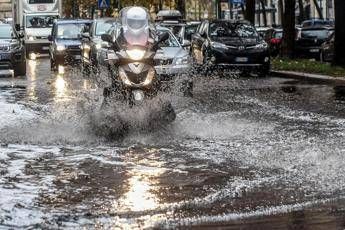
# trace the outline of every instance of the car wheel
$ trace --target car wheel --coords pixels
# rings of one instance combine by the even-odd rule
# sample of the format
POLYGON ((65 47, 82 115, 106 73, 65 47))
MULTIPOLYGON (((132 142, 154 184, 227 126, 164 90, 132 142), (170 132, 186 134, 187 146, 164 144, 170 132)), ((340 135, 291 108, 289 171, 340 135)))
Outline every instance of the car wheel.
POLYGON ((263 78, 265 78, 269 73, 269 68, 270 70, 269 66, 264 66, 260 68, 257 73, 258 75, 258 77, 263 78))
POLYGON ((21 63, 16 66, 15 65, 14 72, 14 76, 25 76, 26 74, 26 61, 25 61, 21 63))

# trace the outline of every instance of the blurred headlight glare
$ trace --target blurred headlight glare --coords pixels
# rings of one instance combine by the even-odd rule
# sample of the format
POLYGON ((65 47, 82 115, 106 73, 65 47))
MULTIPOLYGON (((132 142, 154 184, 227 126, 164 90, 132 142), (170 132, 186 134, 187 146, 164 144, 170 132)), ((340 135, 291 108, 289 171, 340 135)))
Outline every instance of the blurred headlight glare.
POLYGON ((143 59, 145 55, 145 51, 144 50, 136 49, 131 49, 133 50, 128 50, 126 51, 128 55, 130 58, 131 59, 135 61, 138 61, 143 59))
POLYGON ((64 51, 65 50, 65 46, 63 45, 57 45, 57 49, 56 47, 57 51, 64 51))

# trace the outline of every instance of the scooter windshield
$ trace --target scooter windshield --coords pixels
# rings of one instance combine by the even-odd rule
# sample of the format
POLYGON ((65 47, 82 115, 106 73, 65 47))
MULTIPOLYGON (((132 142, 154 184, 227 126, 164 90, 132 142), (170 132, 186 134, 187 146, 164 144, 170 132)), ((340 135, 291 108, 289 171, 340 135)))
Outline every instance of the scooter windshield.
POLYGON ((129 46, 145 46, 148 44, 149 36, 149 15, 145 9, 141 7, 130 7, 122 10, 121 14, 124 36, 124 37, 129 46))

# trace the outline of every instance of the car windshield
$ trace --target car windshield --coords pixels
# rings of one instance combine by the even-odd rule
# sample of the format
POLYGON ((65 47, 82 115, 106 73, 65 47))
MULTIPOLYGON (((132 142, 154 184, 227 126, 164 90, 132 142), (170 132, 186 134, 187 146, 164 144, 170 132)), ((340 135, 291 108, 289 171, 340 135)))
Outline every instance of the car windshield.
POLYGON ((302 32, 301 36, 304 38, 317 38, 324 39, 329 37, 329 31, 325 29, 322 29, 318 30, 302 30, 302 32))
POLYGON ((323 20, 318 20, 314 21, 308 21, 303 23, 302 25, 303 27, 316 26, 334 26, 334 22, 333 21, 323 20))
POLYGON ((194 34, 196 31, 198 27, 198 24, 194 24, 196 25, 190 25, 186 26, 185 32, 184 37, 185 35, 185 39, 190 39, 192 34, 194 34))
POLYGON ((275 32, 273 36, 273 38, 280 39, 283 37, 283 32, 275 32))
POLYGON ((171 30, 172 32, 175 36, 179 36, 180 33, 182 29, 182 26, 180 25, 162 25, 165 27, 171 30))
POLYGON ((113 26, 113 22, 111 21, 101 21, 103 22, 99 22, 96 24, 95 35, 97 36, 101 36, 103 34, 107 33, 112 26, 113 26))
POLYGON ((57 31, 56 38, 61 39, 79 39, 81 36, 81 34, 84 30, 85 24, 81 24, 80 23, 76 24, 61 24, 57 26, 57 31))
MULTIPOLYGON (((165 41, 160 43, 159 46, 160 47, 179 47, 180 45, 175 36, 170 32, 168 32, 169 34, 169 38, 165 41)), ((158 31, 158 35, 160 35, 168 31, 162 30, 160 31, 158 31)))
POLYGON ((249 38, 253 38, 258 37, 258 34, 254 27, 250 25, 238 23, 224 22, 218 22, 214 23, 211 23, 209 29, 210 29, 209 34, 210 32, 211 37, 234 37, 249 38))
POLYGON ((0 39, 11 39, 12 37, 12 30, 11 26, 0 26, 0 39))
POLYGON ((58 18, 58 16, 56 15, 37 15, 33 16, 27 16, 26 19, 26 28, 51 28, 53 25, 54 20, 58 18))

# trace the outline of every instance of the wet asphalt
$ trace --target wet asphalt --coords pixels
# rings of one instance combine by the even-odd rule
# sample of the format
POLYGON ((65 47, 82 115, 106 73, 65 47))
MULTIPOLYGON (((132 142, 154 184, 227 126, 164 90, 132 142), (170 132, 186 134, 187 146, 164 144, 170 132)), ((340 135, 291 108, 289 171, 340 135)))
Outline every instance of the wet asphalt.
POLYGON ((132 128, 117 138, 101 137, 95 130, 99 121, 100 105, 102 101, 102 86, 107 84, 103 75, 98 79, 82 74, 78 67, 66 69, 64 74, 51 73, 49 60, 28 61, 28 75, 22 78, 0 77, 0 229, 142 229, 209 228, 226 229, 345 229, 345 118, 345 88, 272 77, 239 76, 230 73, 220 77, 217 73, 194 76, 195 89, 193 98, 185 98, 175 92, 159 95, 162 99, 171 101, 177 113, 177 119, 172 123, 151 128, 144 124, 159 110, 147 107, 136 110, 114 109, 114 118, 108 120, 112 128, 121 130, 121 123, 130 123, 132 128))

